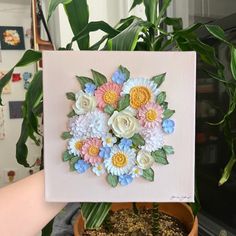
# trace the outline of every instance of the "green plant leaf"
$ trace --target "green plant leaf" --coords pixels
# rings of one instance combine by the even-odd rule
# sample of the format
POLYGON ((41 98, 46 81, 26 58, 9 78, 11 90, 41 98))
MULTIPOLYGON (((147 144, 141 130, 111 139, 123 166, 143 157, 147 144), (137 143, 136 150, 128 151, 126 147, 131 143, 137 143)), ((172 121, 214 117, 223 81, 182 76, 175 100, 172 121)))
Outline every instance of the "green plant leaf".
POLYGON ((3 89, 11 79, 11 77, 14 71, 15 67, 23 67, 36 62, 40 60, 42 57, 42 53, 38 51, 31 50, 27 50, 23 55, 22 57, 14 67, 5 75, 4 75, 0 81, 0 105, 4 105, 2 103, 2 97, 1 99, 3 89))
POLYGON ((114 175, 110 174, 108 174, 107 177, 107 182, 108 182, 110 186, 115 187, 118 185, 118 177, 114 175))
POLYGON ((67 92, 66 95, 67 99, 74 101, 76 101, 76 98, 74 93, 72 92, 67 92))
POLYGON ((61 138, 65 140, 68 139, 69 139, 73 137, 70 133, 71 132, 63 132, 61 136, 61 138))
POLYGON ((91 70, 92 72, 94 82, 97 87, 98 87, 106 83, 107 82, 107 78, 102 74, 94 70, 91 70))
POLYGON ((156 102, 160 105, 161 105, 165 102, 166 96, 166 92, 162 92, 160 93, 159 93, 156 99, 156 102))
POLYGON ((164 110, 168 109, 168 102, 163 102, 162 106, 164 110))
POLYGON ((130 72, 127 68, 122 66, 121 64, 118 69, 125 75, 125 81, 127 81, 130 77, 130 72))
POLYGON ((70 171, 75 171, 76 170, 74 166, 75 164, 80 158, 76 156, 75 156, 71 158, 70 159, 69 161, 70 171))
POLYGON ((165 14, 168 7, 172 1, 173 0, 163 0, 162 3, 162 7, 160 11, 156 21, 156 25, 159 25, 162 18, 165 14))
POLYGON ((82 216, 85 221, 85 228, 88 229, 94 229, 100 227, 103 222, 108 214, 110 210, 111 206, 111 203, 81 203, 81 212, 82 216))
POLYGON ((72 1, 73 0, 50 0, 49 2, 48 13, 47 20, 49 21, 50 18, 52 14, 55 10, 59 4, 66 4, 72 1))
POLYGON ((137 146, 144 146, 145 145, 145 141, 141 135, 139 134, 134 134, 134 135, 131 139, 134 145, 137 146))
POLYGON ((164 145, 163 148, 164 152, 165 150, 166 155, 169 155, 174 154, 174 148, 172 146, 164 145))
MULTIPOLYGON (((82 32, 87 25, 88 25, 89 17, 89 11, 88 7, 87 0, 73 0, 64 5, 64 8, 68 18, 72 31, 75 36, 82 32)), ((77 43, 80 50, 85 50, 89 48, 89 36, 88 34, 79 40, 77 40, 77 43)))
POLYGON ((68 151, 65 151, 63 154, 62 158, 64 162, 68 161, 75 157, 76 156, 71 155, 68 151))
POLYGON ((108 34, 108 38, 110 38, 115 37, 118 33, 119 35, 119 31, 118 31, 105 22, 103 21, 99 21, 95 22, 90 22, 85 26, 83 30, 73 37, 71 41, 66 47, 67 49, 71 49, 72 46, 74 41, 78 41, 82 40, 85 36, 89 35, 90 32, 92 32, 100 30, 108 34))
POLYGON ((175 18, 165 17, 162 22, 166 24, 167 25, 172 26, 174 31, 182 30, 183 28, 183 23, 182 18, 175 18))
POLYGON ((171 117, 175 112, 175 110, 167 109, 163 112, 163 117, 164 115, 163 119, 167 119, 171 117))
POLYGON ((109 40, 108 41, 108 48, 109 50, 118 51, 133 51, 135 48, 138 41, 139 33, 149 25, 148 23, 140 19, 134 19, 134 21, 124 30, 114 37, 109 40))
POLYGON ((147 180, 151 182, 155 181, 154 180, 154 172, 152 168, 147 169, 143 170, 143 174, 142 177, 147 180))
POLYGON ((143 0, 133 0, 133 3, 129 11, 130 11, 138 5, 142 4, 143 2, 143 0))
POLYGON ((216 25, 205 25, 206 28, 209 32, 210 33, 215 37, 220 40, 226 43, 226 44, 230 44, 229 43, 226 39, 225 34, 223 30, 220 26, 216 25))
POLYGON ((157 7, 159 0, 143 0, 145 8, 145 13, 148 21, 152 23, 152 24, 156 24, 157 20, 157 7))
POLYGON ((118 111, 121 111, 128 107, 130 104, 130 96, 131 95, 127 94, 121 98, 118 103, 118 111))
POLYGON ((72 117, 76 115, 75 111, 73 110, 67 114, 67 117, 71 118, 72 117))
POLYGON ((231 158, 225 167, 221 178, 219 182, 219 186, 223 185, 229 178, 231 174, 233 168, 236 162, 236 158, 235 157, 231 157, 231 158))
POLYGON ((165 151, 163 149, 159 149, 151 153, 152 157, 154 158, 155 162, 160 164, 167 165, 169 163, 167 159, 165 151))
POLYGON ((114 107, 113 107, 110 105, 106 105, 104 108, 104 112, 105 112, 110 115, 112 115, 115 110, 114 107))
POLYGON ((234 79, 236 80, 236 50, 232 45, 231 50, 231 62, 230 67, 231 65, 231 71, 234 79))
POLYGON ((163 73, 163 74, 158 75, 151 78, 152 81, 157 84, 157 87, 161 87, 159 86, 164 82, 166 74, 167 73, 163 73))
POLYGON ((80 84, 82 90, 83 89, 84 90, 85 89, 85 85, 86 83, 90 83, 95 84, 93 80, 90 78, 82 76, 76 76, 76 77, 80 84))

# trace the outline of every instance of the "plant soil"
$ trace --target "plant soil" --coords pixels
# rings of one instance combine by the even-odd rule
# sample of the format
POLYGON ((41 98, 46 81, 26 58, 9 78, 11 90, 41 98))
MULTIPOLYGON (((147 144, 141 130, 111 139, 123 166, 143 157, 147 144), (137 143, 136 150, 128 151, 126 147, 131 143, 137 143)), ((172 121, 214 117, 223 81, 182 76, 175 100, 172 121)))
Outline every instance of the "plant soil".
MULTIPOLYGON (((86 230, 83 234, 83 236, 154 236, 151 231, 152 219, 152 209, 140 209, 138 215, 129 209, 123 209, 125 210, 120 210, 116 212, 112 212, 109 217, 110 225, 106 224, 102 225, 99 229, 93 230, 86 230)), ((187 236, 188 233, 184 225, 176 218, 161 212, 159 214, 159 228, 160 232, 159 235, 164 236, 187 236)))

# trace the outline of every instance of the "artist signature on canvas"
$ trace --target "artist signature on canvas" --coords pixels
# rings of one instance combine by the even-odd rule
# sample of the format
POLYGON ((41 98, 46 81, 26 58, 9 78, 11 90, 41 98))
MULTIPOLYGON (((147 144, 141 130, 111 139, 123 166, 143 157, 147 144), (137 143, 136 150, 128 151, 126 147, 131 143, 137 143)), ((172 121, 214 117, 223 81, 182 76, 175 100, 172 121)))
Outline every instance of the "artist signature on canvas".
POLYGON ((171 202, 172 201, 176 200, 177 201, 181 201, 188 202, 188 199, 189 201, 192 197, 193 196, 188 196, 182 195, 184 196, 178 196, 174 195, 170 197, 171 202))

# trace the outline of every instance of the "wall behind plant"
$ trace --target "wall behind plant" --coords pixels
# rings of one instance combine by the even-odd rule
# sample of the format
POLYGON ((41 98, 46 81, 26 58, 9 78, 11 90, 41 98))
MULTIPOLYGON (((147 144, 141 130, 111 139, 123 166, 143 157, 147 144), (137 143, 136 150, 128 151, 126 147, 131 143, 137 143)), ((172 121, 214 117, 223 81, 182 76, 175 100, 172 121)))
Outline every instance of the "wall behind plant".
MULTIPOLYGON (((8 177, 6 176, 6 172, 10 170, 16 170, 16 179, 22 178, 29 175, 29 169, 27 169, 18 164, 17 164, 15 156, 15 145, 19 136, 22 119, 9 119, 9 101, 21 101, 24 99, 25 93, 23 80, 22 80, 18 82, 11 82, 11 93, 3 96, 4 107, 3 108, 4 112, 5 124, 5 130, 6 136, 4 140, 0 140, 0 186, 6 185, 8 181, 8 177)), ((1 0, 0 5, 0 26, 23 26, 25 31, 31 27, 31 17, 29 1, 28 5, 24 4, 17 4, 3 3, 1 0)), ((0 70, 9 70, 19 59, 22 55, 24 51, 16 50, 9 51, 5 50, 1 51, 2 62, 0 62, 0 70)), ((29 151, 30 163, 33 163, 36 158, 40 157, 40 148, 34 145, 32 141, 29 141, 29 145, 30 149, 29 151)), ((15 71, 22 74, 27 71, 28 72, 34 72, 34 67, 32 66, 26 69, 18 69, 15 71)), ((25 42, 27 50, 30 46, 30 41, 29 37, 25 37, 25 42)))

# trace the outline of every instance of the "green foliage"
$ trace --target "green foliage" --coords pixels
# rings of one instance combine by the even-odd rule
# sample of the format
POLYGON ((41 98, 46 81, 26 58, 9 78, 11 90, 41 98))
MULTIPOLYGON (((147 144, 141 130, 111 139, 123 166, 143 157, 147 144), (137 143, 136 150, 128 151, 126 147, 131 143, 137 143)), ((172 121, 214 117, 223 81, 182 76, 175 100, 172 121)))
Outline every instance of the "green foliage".
POLYGON ((75 171, 75 167, 74 166, 75 164, 80 158, 76 156, 71 157, 69 159, 69 163, 70 169, 71 171, 75 171))
POLYGON ((71 132, 63 132, 61 136, 61 138, 65 140, 68 139, 69 139, 73 137, 70 133, 71 132))
POLYGON ((163 83, 165 79, 166 73, 165 73, 163 74, 162 74, 155 76, 151 78, 152 81, 157 84, 157 88, 158 87, 163 83))
POLYGON ((143 170, 143 174, 142 177, 147 180, 151 182, 155 181, 154 180, 154 172, 152 168, 147 169, 143 170))
POLYGON ((107 82, 107 78, 102 74, 94 70, 91 70, 92 72, 94 82, 97 87, 98 87, 106 83, 107 82))
POLYGON ((118 105, 118 111, 121 111, 128 107, 130 104, 130 96, 131 95, 127 94, 119 100, 118 105))
POLYGON ((67 92, 66 95, 67 99, 74 101, 76 101, 75 94, 72 92, 67 92))
POLYGON ((105 112, 110 115, 112 115, 115 110, 114 107, 113 107, 110 105, 106 105, 104 109, 104 113, 105 112))
POLYGON ((130 77, 130 71, 126 68, 121 65, 120 65, 118 69, 124 74, 125 74, 125 81, 127 81, 130 77))
POLYGON ((87 83, 91 83, 95 84, 93 80, 91 78, 80 76, 76 76, 77 80, 79 81, 80 85, 83 90, 85 89, 85 84, 87 83))
POLYGON ((163 119, 167 119, 171 117, 175 112, 175 110, 167 109, 163 112, 163 119))
POLYGON ((151 154, 155 161, 157 163, 165 165, 169 164, 168 160, 167 159, 166 153, 163 149, 159 149, 157 150, 152 152, 151 154))
POLYGON ((156 102, 160 105, 161 105, 165 102, 166 96, 166 92, 161 92, 157 97, 156 102))
POLYGON ((134 145, 138 147, 139 146, 144 146, 145 145, 145 141, 141 135, 139 134, 134 134, 134 135, 131 139, 134 145))
POLYGON ((68 151, 65 151, 62 156, 63 161, 68 161, 74 158, 73 154, 72 156, 68 151))
POLYGON ((163 148, 164 152, 165 150, 166 155, 169 155, 174 154, 174 150, 172 146, 164 145, 163 148))
POLYGON ((118 185, 118 177, 114 175, 110 174, 108 175, 107 176, 107 182, 108 182, 110 186, 115 187, 118 185))

